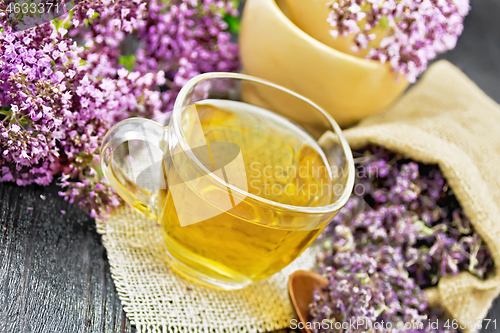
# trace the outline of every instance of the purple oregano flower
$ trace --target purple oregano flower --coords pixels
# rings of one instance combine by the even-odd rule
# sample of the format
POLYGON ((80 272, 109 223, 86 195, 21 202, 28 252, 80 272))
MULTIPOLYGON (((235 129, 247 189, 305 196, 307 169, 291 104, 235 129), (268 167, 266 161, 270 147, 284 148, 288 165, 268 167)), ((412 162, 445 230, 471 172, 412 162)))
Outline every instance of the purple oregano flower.
MULTIPOLYGON (((357 169, 355 193, 319 237, 324 249, 318 255, 318 270, 331 281, 324 289, 315 293, 313 302, 310 306, 312 322, 321 323, 327 322, 327 327, 353 322, 360 323, 355 329, 342 330, 346 333, 364 333, 369 326, 375 332, 433 332, 437 333, 456 332, 456 330, 446 326, 446 315, 442 310, 428 307, 422 289, 436 285, 440 277, 457 274, 461 271, 467 271, 482 279, 493 267, 493 262, 488 248, 465 215, 437 166, 416 163, 402 156, 374 146, 370 146, 363 150, 354 152, 357 169), (389 329, 381 323, 391 323, 393 329, 389 329)), ((328 328, 316 331, 329 332, 328 328)))
POLYGON ((65 16, 58 20, 24 31, 16 32, 6 18, 6 2, 0 4, 0 181, 12 181, 20 185, 36 184, 47 185, 57 178, 64 189, 60 194, 71 202, 76 202, 94 217, 120 204, 120 199, 106 182, 99 167, 99 149, 101 141, 108 129, 117 122, 131 116, 141 116, 163 121, 167 116, 182 85, 193 76, 208 71, 234 71, 238 69, 237 46, 231 42, 225 17, 237 14, 230 0, 204 0, 198 1, 174 0, 166 2, 130 0, 83 0, 65 16), (128 45, 136 45, 135 50, 126 50, 128 45))
POLYGON ((463 29, 463 21, 470 8, 468 0, 401 0, 341 0, 329 3, 327 7, 331 10, 328 21, 333 28, 330 32, 333 38, 353 34, 355 44, 353 51, 368 49, 367 59, 376 60, 382 63, 388 62, 395 73, 403 75, 408 81, 413 83, 416 79, 427 67, 429 60, 435 58, 437 54, 442 53, 455 47, 458 38, 461 34, 463 29), (375 43, 378 34, 383 37, 380 42, 375 43))

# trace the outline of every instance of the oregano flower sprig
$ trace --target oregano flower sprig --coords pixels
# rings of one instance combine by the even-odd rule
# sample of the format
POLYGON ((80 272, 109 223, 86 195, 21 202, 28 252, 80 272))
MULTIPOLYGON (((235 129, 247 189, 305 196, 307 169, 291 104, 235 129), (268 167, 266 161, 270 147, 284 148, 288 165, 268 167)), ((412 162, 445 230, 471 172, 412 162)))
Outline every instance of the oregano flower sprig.
POLYGON ((90 71, 94 73, 113 75, 121 65, 131 68, 143 74, 164 71, 166 79, 161 96, 163 112, 171 111, 178 92, 189 79, 201 73, 215 71, 236 71, 239 67, 237 44, 231 42, 227 24, 224 18, 238 16, 232 0, 177 0, 167 1, 150 0, 143 2, 136 0, 120 0, 109 3, 105 1, 81 0, 71 20, 74 29, 69 32, 72 36, 82 38, 87 48, 83 57, 91 66, 90 71), (128 54, 123 54, 123 41, 127 38, 126 44, 136 45, 136 49, 128 54))
POLYGON ((401 74, 410 82, 415 82, 416 78, 426 69, 428 62, 438 54, 454 48, 458 38, 463 30, 463 21, 470 8, 468 0, 339 0, 327 4, 330 11, 328 21, 333 28, 330 32, 333 38, 345 37, 352 33, 354 41, 353 51, 368 49, 367 59, 375 60, 385 64, 387 61, 396 74, 401 74), (374 42, 379 39, 377 34, 383 37, 380 41, 374 42))
POLYGON ((47 185, 61 175, 62 186, 68 189, 60 194, 85 208, 93 216, 97 215, 103 206, 111 207, 119 205, 118 198, 99 175, 98 156, 100 141, 112 124, 130 114, 138 114, 137 110, 143 110, 145 116, 159 108, 159 92, 154 90, 155 84, 162 84, 164 80, 162 71, 148 81, 137 73, 122 70, 116 79, 91 77, 87 72, 87 67, 80 56, 82 49, 71 39, 66 36, 66 29, 47 24, 22 32, 14 33, 6 25, 0 37, 2 41, 0 45, 0 100, 3 116, 0 120, 0 181, 14 181, 19 185, 37 184, 47 185))
POLYGON ((237 46, 231 42, 225 17, 237 14, 231 1, 215 0, 174 0, 167 2, 128 0, 81 0, 68 15, 58 20, 25 31, 15 32, 4 16, 5 4, 0 3, 0 92, 0 181, 11 181, 21 185, 35 184, 48 185, 56 179, 64 189, 59 194, 82 207, 95 217, 121 204, 121 200, 103 178, 99 166, 99 149, 101 141, 108 129, 118 121, 134 116, 148 117, 161 121, 167 117, 179 90, 188 79, 200 73, 210 71, 233 71, 238 69, 237 46), (132 44, 136 46, 132 51, 123 49, 132 44))

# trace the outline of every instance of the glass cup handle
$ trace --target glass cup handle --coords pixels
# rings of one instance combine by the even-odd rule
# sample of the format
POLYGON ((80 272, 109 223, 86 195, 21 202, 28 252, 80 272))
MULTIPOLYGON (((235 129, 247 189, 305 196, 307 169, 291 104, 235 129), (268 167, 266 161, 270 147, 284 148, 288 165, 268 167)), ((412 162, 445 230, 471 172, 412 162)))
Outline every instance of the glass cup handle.
POLYGON ((126 186, 116 175, 118 170, 113 170, 113 154, 116 148, 122 144, 134 140, 145 141, 151 154, 151 145, 163 150, 164 142, 164 137, 167 129, 159 124, 151 120, 142 118, 132 118, 121 121, 111 128, 104 137, 101 147, 101 167, 105 176, 110 184, 121 198, 144 215, 152 219, 156 219, 156 211, 152 193, 136 184, 134 180, 127 181, 126 186))

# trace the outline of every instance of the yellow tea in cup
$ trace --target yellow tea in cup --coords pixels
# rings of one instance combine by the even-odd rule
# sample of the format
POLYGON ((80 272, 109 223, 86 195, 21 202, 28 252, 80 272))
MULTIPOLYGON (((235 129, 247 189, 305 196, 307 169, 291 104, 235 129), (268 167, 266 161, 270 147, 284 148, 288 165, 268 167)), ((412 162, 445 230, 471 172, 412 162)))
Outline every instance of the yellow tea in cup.
MULTIPOLYGON (((195 105, 207 144, 218 142, 230 142, 240 147, 245 165, 249 193, 283 204, 304 207, 326 206, 332 203, 333 198, 331 170, 324 154, 316 141, 305 131, 285 118, 259 107, 242 102, 225 100, 205 100, 195 105)), ((278 271, 300 254, 322 229, 324 224, 311 229, 285 225, 280 219, 285 217, 270 212, 268 208, 252 204, 247 198, 233 209, 198 223, 182 227, 177 215, 174 201, 168 191, 164 190, 159 197, 162 214, 159 220, 166 236, 166 247, 174 266, 188 264, 198 272, 218 280, 226 280, 244 284, 267 277, 278 271)), ((193 129, 188 127, 184 129, 187 138, 193 129)), ((180 204, 190 206, 192 202, 188 200, 180 204)), ((186 209, 177 203, 177 209, 186 209)))
POLYGON ((349 198, 354 184, 354 165, 351 151, 339 127, 327 113, 311 101, 285 88, 261 79, 237 73, 207 73, 191 79, 179 92, 167 127, 150 120, 138 118, 127 119, 111 128, 103 141, 101 153, 102 172, 119 195, 134 208, 156 221, 164 240, 165 257, 172 268, 181 275, 198 283, 227 290, 243 288, 251 283, 268 277, 287 266, 306 249, 349 198), (262 96, 270 96, 269 90, 276 99, 267 100, 262 96), (285 107, 294 102, 293 110, 285 107))

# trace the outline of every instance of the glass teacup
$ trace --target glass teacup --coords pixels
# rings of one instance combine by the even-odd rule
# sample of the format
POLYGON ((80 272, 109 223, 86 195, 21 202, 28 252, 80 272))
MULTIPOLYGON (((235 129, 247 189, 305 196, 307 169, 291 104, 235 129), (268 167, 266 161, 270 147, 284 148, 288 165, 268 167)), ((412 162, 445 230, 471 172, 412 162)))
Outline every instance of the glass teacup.
POLYGON ((309 100, 289 90, 262 79, 235 73, 206 73, 191 79, 182 89, 177 98, 167 128, 151 120, 136 118, 124 120, 109 130, 103 142, 101 160, 104 174, 119 195, 134 208, 158 222, 165 240, 164 244, 170 266, 181 275, 199 283, 228 290, 241 288, 253 282, 269 277, 289 264, 311 243, 346 202, 352 191, 354 180, 354 165, 351 151, 337 123, 321 108, 309 100), (293 110, 280 105, 289 105, 291 100, 295 106, 293 110), (264 100, 259 96, 272 96, 273 100, 264 100))

